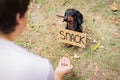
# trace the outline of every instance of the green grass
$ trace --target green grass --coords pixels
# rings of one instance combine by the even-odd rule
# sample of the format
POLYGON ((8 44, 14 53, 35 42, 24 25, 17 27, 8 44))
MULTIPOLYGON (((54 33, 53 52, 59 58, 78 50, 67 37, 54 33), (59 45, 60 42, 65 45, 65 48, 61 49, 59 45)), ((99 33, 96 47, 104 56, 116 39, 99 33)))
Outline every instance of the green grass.
POLYGON ((29 24, 28 26, 21 36, 17 39, 16 43, 26 48, 34 53, 42 56, 48 58, 53 65, 55 67, 56 67, 58 62, 61 57, 65 56, 69 57, 71 61, 74 66, 72 73, 68 75, 63 79, 65 80, 120 80, 120 63, 119 65, 120 60, 120 22, 119 22, 120 18, 120 10, 119 10, 115 12, 111 11, 111 10, 109 6, 113 3, 115 2, 119 4, 120 0, 107 0, 103 1, 103 0, 75 0, 56 0, 58 1, 52 0, 36 0, 31 2, 33 3, 30 5, 29 16, 29 24), (82 13, 84 17, 84 21, 83 25, 84 31, 87 35, 87 42, 86 47, 82 52, 78 52, 74 47, 70 48, 67 48, 64 43, 62 43, 58 42, 58 31, 59 27, 60 27, 64 28, 66 24, 64 23, 62 18, 57 18, 56 14, 64 15, 65 10, 69 8, 74 8, 78 10, 82 13), (97 50, 93 51, 92 49, 97 43, 101 44, 101 45, 97 50), (74 58, 74 54, 76 54, 81 57, 78 59, 74 58), (95 39, 98 42, 94 44, 94 42, 95 39), (119 23, 116 23, 118 21, 119 23))

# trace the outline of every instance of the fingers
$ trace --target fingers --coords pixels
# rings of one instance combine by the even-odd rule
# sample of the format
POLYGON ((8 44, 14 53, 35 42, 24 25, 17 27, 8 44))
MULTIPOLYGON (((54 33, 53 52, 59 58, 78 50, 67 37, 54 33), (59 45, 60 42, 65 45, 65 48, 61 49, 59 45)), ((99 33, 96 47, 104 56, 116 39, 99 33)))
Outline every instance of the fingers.
POLYGON ((64 66, 65 62, 64 58, 61 58, 59 62, 59 66, 62 67, 60 66, 64 66))
POLYGON ((62 62, 63 66, 68 66, 68 59, 65 57, 63 57, 63 64, 62 62))
POLYGON ((60 59, 58 66, 55 71, 60 74, 63 75, 64 75, 71 72, 73 68, 73 64, 72 66, 69 59, 70 58, 64 57, 60 59))
POLYGON ((70 61, 67 57, 66 62, 69 67, 70 65, 70 61))
POLYGON ((62 58, 61 58, 59 62, 59 66, 70 66, 71 65, 70 62, 69 58, 65 57, 64 57, 62 58))
POLYGON ((62 59, 60 59, 58 66, 60 67, 62 64, 62 59))

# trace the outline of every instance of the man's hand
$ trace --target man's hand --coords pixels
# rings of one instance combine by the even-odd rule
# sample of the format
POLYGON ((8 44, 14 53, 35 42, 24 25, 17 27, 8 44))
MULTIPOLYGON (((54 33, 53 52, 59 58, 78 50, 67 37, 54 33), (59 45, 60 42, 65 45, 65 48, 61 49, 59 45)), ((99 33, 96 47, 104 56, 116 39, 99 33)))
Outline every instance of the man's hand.
POLYGON ((55 80, 62 80, 62 78, 63 78, 65 74, 70 73, 73 67, 73 65, 71 65, 70 60, 68 58, 64 57, 60 59, 58 66, 55 71, 55 80))

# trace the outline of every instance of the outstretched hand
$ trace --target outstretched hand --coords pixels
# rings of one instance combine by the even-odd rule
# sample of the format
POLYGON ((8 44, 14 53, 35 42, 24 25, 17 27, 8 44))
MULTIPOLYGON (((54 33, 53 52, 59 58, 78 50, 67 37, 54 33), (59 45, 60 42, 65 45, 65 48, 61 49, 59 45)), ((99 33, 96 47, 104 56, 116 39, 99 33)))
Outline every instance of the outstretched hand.
POLYGON ((62 80, 62 78, 63 78, 65 74, 70 73, 73 67, 73 65, 71 65, 70 60, 66 57, 62 57, 64 58, 61 58, 57 67, 55 71, 55 80, 62 80))

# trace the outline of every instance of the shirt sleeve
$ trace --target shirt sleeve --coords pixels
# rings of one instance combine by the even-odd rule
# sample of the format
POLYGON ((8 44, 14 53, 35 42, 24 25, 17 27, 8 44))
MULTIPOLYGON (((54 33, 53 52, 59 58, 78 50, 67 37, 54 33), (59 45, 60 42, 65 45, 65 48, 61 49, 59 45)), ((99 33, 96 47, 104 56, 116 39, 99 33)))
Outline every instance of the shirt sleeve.
POLYGON ((50 64, 49 74, 48 75, 47 80, 54 80, 54 69, 52 65, 50 64))

